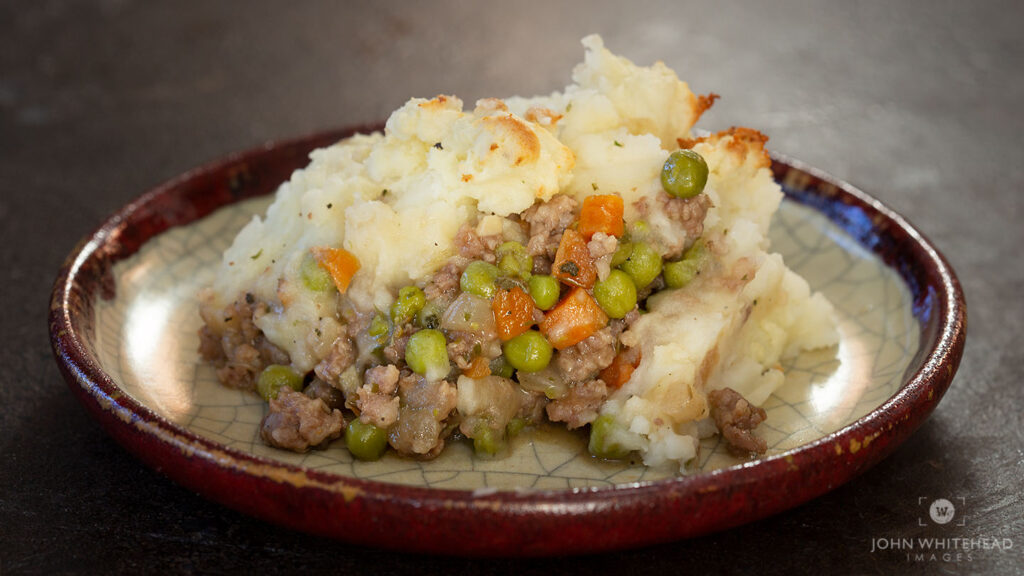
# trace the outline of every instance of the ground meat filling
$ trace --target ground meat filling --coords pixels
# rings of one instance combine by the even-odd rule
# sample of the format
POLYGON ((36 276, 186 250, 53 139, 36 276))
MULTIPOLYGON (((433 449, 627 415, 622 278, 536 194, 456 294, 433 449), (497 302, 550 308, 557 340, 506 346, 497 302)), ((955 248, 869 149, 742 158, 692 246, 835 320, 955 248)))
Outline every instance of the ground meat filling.
POLYGON ((399 419, 400 400, 396 393, 400 375, 399 369, 393 364, 369 368, 364 375, 364 385, 357 390, 358 398, 355 403, 356 408, 360 411, 360 420, 365 423, 370 423, 385 429, 394 424, 399 419))
MULTIPOLYGON (((557 333, 544 324, 573 291, 600 306, 592 285, 559 283, 545 312, 532 300, 514 310, 506 307, 498 317, 499 301, 467 287, 474 298, 462 297, 462 274, 475 260, 495 265, 494 290, 530 292, 531 265, 496 258, 495 251, 504 243, 525 242, 517 249, 533 258, 532 274, 549 274, 567 229, 577 230, 581 204, 570 196, 556 195, 497 226, 488 221, 487 231, 502 230, 502 234, 480 235, 481 226, 463 225, 454 238, 455 254, 420 286, 423 299, 412 315, 396 316, 394 310, 359 311, 346 296, 338 294, 338 317, 321 319, 344 324, 340 338, 318 343, 317 356, 323 358, 305 378, 309 383, 302 394, 283 386, 261 424, 261 437, 270 445, 303 453, 340 436, 346 424, 341 410, 349 410, 363 423, 386 431, 389 446, 402 455, 423 459, 436 457, 456 430, 474 440, 481 421, 501 439, 513 418, 533 425, 548 420, 575 430, 593 422, 612 389, 623 385, 619 369, 606 371, 615 362, 635 366, 640 362, 639 351, 622 347, 620 337, 641 314, 647 296, 666 287, 662 275, 637 290, 637 304, 621 318, 603 319, 584 336, 557 347, 548 365, 528 369, 506 358, 506 345, 525 330, 554 344, 557 333), (445 337, 442 358, 446 355, 451 369, 443 378, 432 381, 412 371, 405 361, 410 337, 421 330, 440 330, 445 337), (471 377, 477 386, 494 388, 496 381, 511 390, 491 391, 492 412, 458 414, 458 379, 471 377), (490 299, 493 323, 453 322, 462 309, 480 317, 480 299, 490 299), (552 387, 530 381, 518 368, 551 379, 552 387), (510 327, 509 317, 520 323, 510 327)), ((208 320, 200 333, 200 354, 218 366, 218 376, 227 386, 253 388, 259 373, 269 364, 290 364, 286 354, 268 342, 254 321, 270 309, 248 294, 208 320)), ((764 418, 764 412, 728 388, 708 394, 712 416, 732 448, 750 453, 764 453, 766 443, 751 432, 764 418)), ((703 194, 685 200, 661 194, 650 201, 642 200, 635 205, 642 215, 658 209, 686 233, 672 240, 681 246, 663 246, 658 239, 650 240, 665 259, 677 257, 703 233, 703 220, 712 202, 703 194)), ((603 231, 590 231, 586 237, 586 249, 575 252, 574 258, 589 259, 599 281, 607 280, 621 239, 603 231)))
POLYGON ((549 201, 534 205, 523 213, 522 218, 529 226, 529 239, 527 243, 527 248, 530 254, 534 256, 534 273, 545 274, 550 273, 550 267, 565 229, 575 221, 579 204, 574 198, 564 195, 555 195, 549 201))
POLYGON ((436 457, 444 447, 447 428, 445 424, 457 404, 457 393, 455 387, 446 381, 429 381, 417 374, 409 374, 400 378, 398 385, 400 404, 398 419, 389 430, 389 443, 398 453, 426 458, 436 457))
POLYGON ((611 327, 607 327, 598 331, 589 337, 575 345, 561 351, 555 358, 556 365, 563 378, 569 382, 581 382, 593 378, 603 369, 609 366, 615 357, 617 340, 611 327))
POLYGON ((731 451, 741 454, 762 454, 767 450, 767 445, 764 439, 754 435, 754 429, 766 419, 766 413, 762 408, 752 405, 741 395, 729 387, 718 390, 714 390, 708 393, 711 415, 722 436, 728 443, 731 451))
POLYGON ((212 318, 204 314, 206 324, 200 330, 200 344, 199 351, 203 359, 216 363, 218 380, 227 387, 254 390, 257 377, 264 367, 270 364, 289 364, 288 354, 268 341, 254 322, 257 317, 267 312, 267 304, 258 302, 250 293, 219 312, 215 312, 212 318))
POLYGON ((355 363, 357 356, 357 352, 354 344, 348 336, 342 336, 335 340, 327 357, 314 367, 314 372, 318 378, 334 386, 338 386, 340 382, 340 377, 343 372, 355 363))
POLYGON ((268 412, 261 424, 261 437, 269 445, 298 452, 304 452, 341 436, 345 423, 342 412, 336 409, 331 409, 320 399, 314 399, 284 386, 279 392, 277 397, 270 400, 268 412))
POLYGON ((607 398, 608 392, 605 382, 599 379, 595 379, 584 382, 571 384, 567 395, 547 404, 546 411, 549 419, 553 422, 565 422, 568 429, 576 429, 592 422, 597 418, 599 408, 607 398))

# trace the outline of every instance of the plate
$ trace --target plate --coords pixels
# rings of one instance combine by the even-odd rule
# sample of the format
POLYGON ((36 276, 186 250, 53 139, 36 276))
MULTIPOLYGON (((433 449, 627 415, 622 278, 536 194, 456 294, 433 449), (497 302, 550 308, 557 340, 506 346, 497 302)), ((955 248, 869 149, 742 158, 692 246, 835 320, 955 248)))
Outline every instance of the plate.
POLYGON ((837 306, 840 343, 835 349, 804 354, 786 366, 787 382, 764 404, 769 418, 759 429, 770 449, 761 460, 737 460, 714 438, 704 440, 691 474, 590 458, 582 435, 543 428, 518 436, 503 456, 489 460, 474 458, 469 443, 453 443, 437 461, 421 462, 390 455, 376 463, 354 462, 341 444, 303 455, 269 449, 258 440, 258 427, 265 408, 257 396, 220 387, 211 368, 199 361, 196 290, 211 280, 222 252, 248 219, 264 210, 278 184, 308 162, 308 152, 366 128, 350 128, 268 145, 195 169, 151 191, 117 212, 76 247, 61 269, 51 298, 50 331, 55 357, 73 392, 107 431, 137 457, 174 480, 220 503, 278 524, 359 544, 458 555, 542 555, 606 551, 689 537, 745 523, 788 509, 837 487, 885 457, 926 419, 950 384, 963 351, 966 319, 963 294, 952 270, 930 243, 900 216, 853 187, 787 158, 774 157, 772 169, 787 195, 770 229, 774 250, 837 306))

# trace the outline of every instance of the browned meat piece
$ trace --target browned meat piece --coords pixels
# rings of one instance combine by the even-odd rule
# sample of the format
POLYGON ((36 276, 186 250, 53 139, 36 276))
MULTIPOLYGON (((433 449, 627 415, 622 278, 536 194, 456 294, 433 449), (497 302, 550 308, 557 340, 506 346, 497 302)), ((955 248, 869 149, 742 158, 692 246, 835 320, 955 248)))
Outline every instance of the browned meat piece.
POLYGON ((389 364, 368 369, 365 373, 363 378, 364 384, 357 391, 356 409, 360 412, 360 420, 365 423, 370 423, 385 429, 391 426, 399 417, 400 402, 396 392, 400 374, 397 367, 389 364))
MULTIPOLYGON (((523 213, 523 220, 529 224, 530 228, 529 233, 530 237, 527 246, 531 255, 546 258, 548 267, 554 258, 559 243, 564 230, 575 221, 578 204, 574 198, 564 195, 555 195, 549 201, 534 205, 523 213)), ((538 263, 535 259, 535 271, 538 263)))
POLYGON ((627 313, 625 317, 620 319, 612 319, 608 324, 614 338, 618 339, 621 334, 631 326, 640 316, 638 308, 635 308, 627 313))
POLYGON ((223 366, 218 367, 216 372, 219 380, 227 387, 233 388, 254 390, 257 378, 263 367, 258 349, 246 343, 241 343, 231 348, 223 366))
POLYGON ((370 368, 364 373, 364 386, 370 388, 370 390, 384 394, 391 394, 396 391, 400 375, 399 369, 394 365, 389 364, 370 368))
POLYGON ((659 274, 653 281, 643 288, 638 289, 637 296, 639 302, 643 301, 651 295, 664 289, 666 285, 663 276, 659 274))
MULTIPOLYGON (((703 234, 703 225, 707 212, 712 205, 710 198, 703 193, 691 198, 675 198, 662 191, 657 194, 654 201, 666 214, 668 218, 679 224, 680 228, 686 232, 685 242, 681 243, 673 243, 673 245, 663 246, 665 259, 676 259, 703 234)), ((645 217, 651 209, 648 198, 641 198, 634 205, 638 212, 645 217)))
POLYGON ((341 336, 335 340, 328 356, 314 367, 314 372, 318 378, 334 386, 339 385, 341 374, 354 363, 357 357, 356 348, 349 337, 341 336))
POLYGON ((571 384, 568 394, 564 397, 548 403, 546 409, 549 420, 556 422, 565 422, 569 429, 578 428, 593 421, 597 418, 599 408, 608 395, 607 387, 603 381, 599 379, 584 382, 571 384))
POLYGON ((411 324, 406 324, 395 332, 387 346, 384 347, 382 351, 384 357, 389 363, 396 364, 404 362, 406 346, 411 335, 419 329, 411 324))
POLYGON ((454 242, 460 256, 469 260, 482 260, 493 263, 495 259, 494 251, 503 238, 499 235, 479 236, 474 228, 465 223, 457 232, 454 242))
POLYGON ((360 420, 364 423, 371 423, 381 428, 387 429, 398 420, 400 412, 400 401, 399 396, 373 392, 365 386, 358 389, 356 406, 360 411, 360 420))
POLYGON ((222 361, 226 359, 224 351, 222 347, 220 338, 211 330, 209 326, 205 325, 200 328, 199 333, 200 339, 199 352, 202 359, 209 362, 222 361))
POLYGON ((519 410, 515 416, 524 419, 531 423, 537 423, 542 422, 549 399, 541 392, 521 390, 522 394, 520 399, 521 403, 519 410))
POLYGON ((343 409, 345 400, 342 392, 319 378, 314 378, 306 388, 303 393, 312 399, 321 399, 329 409, 343 409))
POLYGON ((287 387, 282 387, 276 399, 271 399, 269 411, 261 423, 261 437, 269 445, 298 452, 303 452, 340 436, 345 425, 341 410, 331 410, 321 399, 312 399, 287 387))
POLYGON ((428 300, 436 302, 443 308, 448 306, 455 298, 459 294, 461 271, 458 266, 453 262, 448 262, 437 271, 424 288, 425 295, 428 300))
POLYGON ((445 425, 445 421, 456 406, 457 394, 455 387, 445 381, 428 381, 416 374, 410 374, 401 378, 399 382, 399 393, 401 404, 398 420, 389 430, 389 443, 400 454, 425 458, 435 458, 444 447, 444 437, 449 431, 445 425))
POLYGON ((596 332, 591 336, 575 345, 560 351, 555 358, 557 368, 565 380, 571 382, 582 382, 594 377, 603 369, 612 363, 616 353, 616 340, 609 326, 596 332))
MULTIPOLYGON (((670 197, 666 194, 659 194, 658 200, 665 203, 665 211, 668 217, 674 221, 679 223, 686 232, 687 240, 687 247, 703 234, 703 223, 708 210, 712 205, 710 198, 704 193, 688 198, 678 198, 670 197)), ((681 255, 681 250, 679 254, 670 254, 669 257, 677 257, 681 255)))
POLYGON ((727 387, 722 389, 709 392, 708 397, 711 415, 724 439, 728 442, 730 449, 737 453, 754 454, 763 454, 767 448, 766 441, 753 433, 754 429, 766 419, 766 413, 762 408, 752 405, 741 395, 732 389, 727 387))
POLYGON ((262 332, 254 323, 255 318, 267 312, 267 304, 257 302, 251 293, 219 312, 210 313, 202 311, 206 325, 200 329, 200 354, 206 359, 216 361, 218 379, 227 387, 254 390, 257 376, 267 364, 287 364, 291 361, 284 351, 267 341, 262 332), (221 351, 216 351, 218 343, 221 351))

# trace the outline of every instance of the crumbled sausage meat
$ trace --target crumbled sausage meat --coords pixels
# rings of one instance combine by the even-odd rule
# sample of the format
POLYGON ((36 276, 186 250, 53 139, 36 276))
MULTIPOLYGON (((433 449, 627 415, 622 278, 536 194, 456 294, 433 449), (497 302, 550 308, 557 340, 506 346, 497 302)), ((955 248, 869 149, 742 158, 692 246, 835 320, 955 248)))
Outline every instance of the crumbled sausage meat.
POLYGON ((399 417, 389 431, 389 444, 401 454, 427 458, 436 457, 443 449, 446 430, 445 421, 456 406, 457 394, 455 387, 445 381, 428 381, 415 373, 400 378, 398 386, 401 403, 399 417))
POLYGON ((535 258, 535 272, 547 274, 548 270, 537 270, 538 262, 546 261, 548 268, 555 255, 562 235, 565 230, 576 218, 577 207, 578 203, 574 198, 564 195, 556 195, 546 202, 534 205, 523 213, 523 220, 529 224, 529 239, 527 245, 528 250, 535 258))
POLYGON ((251 294, 247 294, 245 298, 237 300, 216 315, 216 320, 207 319, 207 323, 200 331, 200 353, 204 359, 216 362, 218 379, 226 386, 233 388, 248 389, 255 389, 256 378, 265 366, 271 364, 287 364, 291 361, 285 352, 268 341, 254 322, 255 318, 266 312, 266 304, 257 302, 251 294))
POLYGON ((341 336, 335 340, 327 357, 314 367, 314 371, 317 377, 326 382, 332 385, 338 385, 340 381, 340 375, 349 367, 354 363, 357 357, 357 351, 351 339, 345 336, 341 336))
POLYGON ((569 429, 578 428, 595 420, 600 406, 608 396, 607 385, 600 378, 584 382, 571 384, 567 395, 547 404, 546 410, 549 419, 554 422, 565 422, 569 429))
POLYGON ((575 345, 560 351, 555 360, 557 368, 565 380, 571 382, 580 382, 593 378, 600 371, 612 363, 616 353, 616 339, 611 328, 607 327, 602 329, 575 345))
POLYGON ((766 419, 766 413, 762 408, 752 405, 741 395, 733 389, 727 387, 722 389, 709 392, 708 397, 711 415, 723 437, 734 452, 750 454, 762 454, 767 450, 767 445, 764 439, 754 435, 754 429, 766 419))
POLYGON ((304 452, 327 441, 340 437, 345 424, 341 411, 336 409, 332 410, 321 399, 312 399, 287 387, 282 387, 277 398, 271 399, 269 411, 261 423, 261 437, 269 445, 298 452, 304 452))

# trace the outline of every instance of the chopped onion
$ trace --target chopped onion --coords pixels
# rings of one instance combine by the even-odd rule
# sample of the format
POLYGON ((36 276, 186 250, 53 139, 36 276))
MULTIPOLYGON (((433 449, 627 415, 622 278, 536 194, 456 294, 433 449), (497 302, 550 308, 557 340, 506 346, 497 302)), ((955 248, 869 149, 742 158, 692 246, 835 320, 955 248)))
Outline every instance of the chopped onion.
POLYGON ((567 395, 569 390, 568 382, 564 381, 559 372, 552 364, 544 369, 537 372, 529 373, 519 371, 518 375, 520 386, 524 390, 543 393, 548 398, 553 400, 561 398, 567 395))
POLYGON ((469 332, 493 332, 495 328, 493 314, 490 301, 466 292, 462 292, 445 311, 441 321, 441 327, 446 330, 453 330, 469 332))

